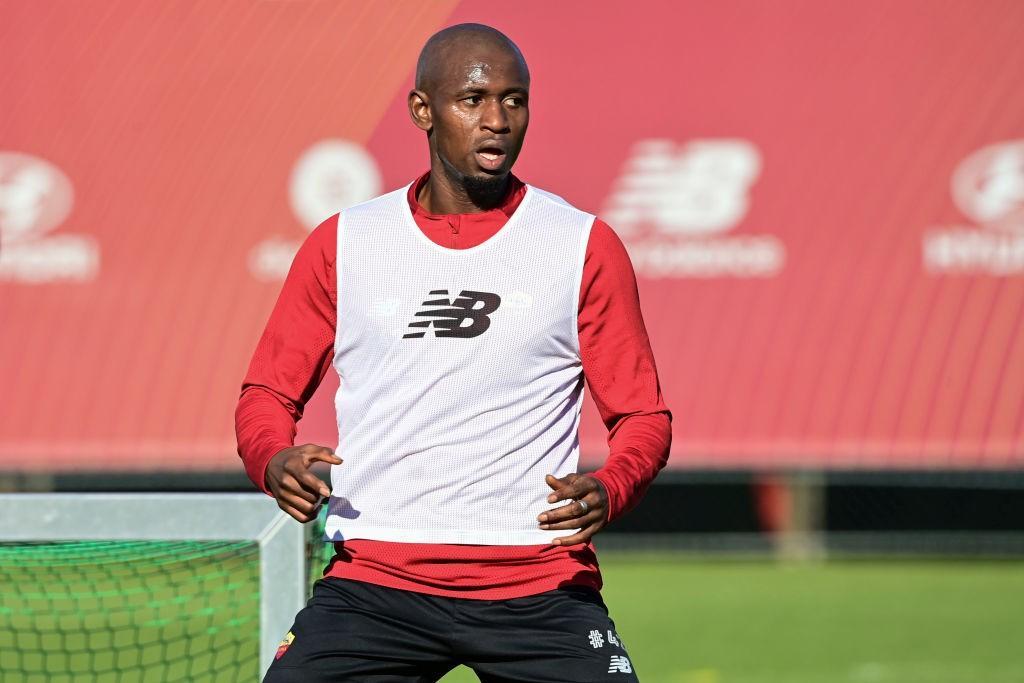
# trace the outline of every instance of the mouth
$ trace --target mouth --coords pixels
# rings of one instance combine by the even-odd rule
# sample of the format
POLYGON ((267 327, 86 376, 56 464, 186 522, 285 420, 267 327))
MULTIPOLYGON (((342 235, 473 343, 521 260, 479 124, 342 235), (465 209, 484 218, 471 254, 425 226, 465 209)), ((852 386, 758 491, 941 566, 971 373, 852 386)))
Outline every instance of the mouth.
POLYGON ((486 143, 475 151, 475 156, 477 161, 481 168, 487 171, 497 171, 504 165, 507 155, 504 148, 495 143, 486 143))

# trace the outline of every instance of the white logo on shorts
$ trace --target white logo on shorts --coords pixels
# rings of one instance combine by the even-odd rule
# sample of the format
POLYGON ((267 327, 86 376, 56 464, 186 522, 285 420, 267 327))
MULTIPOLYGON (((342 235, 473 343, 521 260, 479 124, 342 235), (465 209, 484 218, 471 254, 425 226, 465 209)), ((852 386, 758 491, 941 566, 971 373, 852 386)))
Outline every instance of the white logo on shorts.
POLYGON ((632 667, 628 657, 619 655, 613 655, 610 659, 609 669, 608 669, 607 673, 632 673, 632 667))

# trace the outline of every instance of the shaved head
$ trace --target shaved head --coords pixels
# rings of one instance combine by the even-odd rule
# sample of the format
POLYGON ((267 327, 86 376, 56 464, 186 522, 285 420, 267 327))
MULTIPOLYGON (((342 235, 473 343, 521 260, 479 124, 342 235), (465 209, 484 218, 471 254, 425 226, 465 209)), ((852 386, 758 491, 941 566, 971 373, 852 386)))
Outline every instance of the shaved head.
POLYGON ((431 160, 430 177, 419 198, 425 208, 436 207, 439 213, 464 213, 484 210, 498 206, 510 186, 510 171, 522 147, 529 120, 530 75, 521 51, 507 36, 492 27, 467 23, 448 27, 430 37, 422 49, 417 65, 415 88, 409 93, 408 104, 411 121, 426 134, 431 160))
POLYGON ((492 27, 475 23, 464 23, 448 27, 436 33, 428 39, 419 56, 416 69, 415 88, 429 94, 446 78, 448 69, 455 57, 461 56, 465 50, 484 48, 496 49, 507 51, 520 65, 528 83, 529 73, 524 57, 518 47, 503 33, 492 27))

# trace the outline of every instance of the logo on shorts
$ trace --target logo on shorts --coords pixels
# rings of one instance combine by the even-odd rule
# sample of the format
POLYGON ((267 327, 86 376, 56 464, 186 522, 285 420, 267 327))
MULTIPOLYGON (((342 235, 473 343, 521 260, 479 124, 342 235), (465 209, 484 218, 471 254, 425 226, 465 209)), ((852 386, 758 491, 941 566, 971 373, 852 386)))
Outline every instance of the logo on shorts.
MULTIPOLYGON (((443 298, 429 299, 423 302, 425 309, 415 313, 415 317, 423 318, 410 323, 408 327, 417 330, 433 326, 435 337, 443 337, 473 338, 483 334, 490 326, 490 314, 497 310, 501 302, 501 298, 497 294, 467 290, 462 290, 454 300, 443 298)), ((426 330, 408 332, 402 338, 420 338, 426 335, 426 330)), ((429 296, 448 296, 447 288, 429 291, 429 296)))
POLYGON ((628 657, 620 655, 613 655, 610 659, 610 663, 607 673, 624 673, 628 674, 634 672, 628 657))
POLYGON ((275 660, 281 658, 295 639, 295 637, 293 633, 289 631, 278 647, 275 656, 275 660))

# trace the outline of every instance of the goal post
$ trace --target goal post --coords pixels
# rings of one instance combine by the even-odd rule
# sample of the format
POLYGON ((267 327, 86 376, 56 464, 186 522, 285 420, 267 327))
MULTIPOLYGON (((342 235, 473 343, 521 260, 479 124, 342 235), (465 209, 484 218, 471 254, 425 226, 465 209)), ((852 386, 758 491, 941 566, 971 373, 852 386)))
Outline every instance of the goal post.
MULTIPOLYGON (((148 641, 164 637, 173 643, 151 643, 165 656, 182 660, 173 676, 163 669, 162 679, 197 680, 198 662, 216 661, 226 631, 230 630, 235 654, 258 653, 258 676, 268 669, 278 645, 308 596, 307 529, 281 511, 269 497, 261 494, 132 493, 84 494, 0 493, 0 606, 0 661, 0 679, 45 680, 34 673, 6 670, 16 654, 19 667, 30 664, 54 680, 105 680, 102 670, 118 681, 125 669, 154 664, 153 657, 125 651, 132 646, 129 637, 99 633, 105 627, 114 631, 146 624, 148 641), (188 629, 201 631, 212 652, 201 653, 188 629), (160 584, 161 598, 145 595, 147 576, 160 584), (203 587, 222 592, 220 598, 203 603, 203 587), (176 610, 195 608, 202 620, 181 616, 176 610), (147 612, 140 623, 127 613, 136 608, 147 612), (91 664, 100 670, 84 678, 80 669, 91 664), (258 615, 258 648, 252 641, 258 615), (90 633, 74 634, 68 630, 81 626, 90 633)), ((256 674, 252 661, 243 668, 256 674)))

